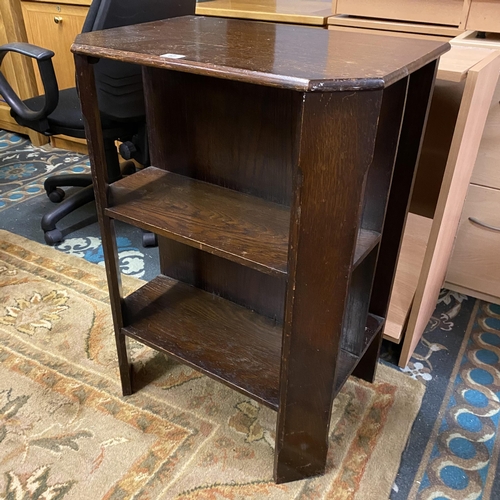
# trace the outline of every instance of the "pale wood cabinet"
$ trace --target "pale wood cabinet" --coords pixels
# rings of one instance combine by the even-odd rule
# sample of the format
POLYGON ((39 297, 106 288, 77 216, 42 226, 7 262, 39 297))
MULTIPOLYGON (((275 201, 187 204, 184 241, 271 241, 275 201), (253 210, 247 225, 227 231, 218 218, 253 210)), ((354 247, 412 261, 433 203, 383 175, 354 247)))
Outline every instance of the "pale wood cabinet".
MULTIPOLYGON (((25 25, 29 42, 54 51, 55 55, 53 59, 54 66, 60 90, 75 86, 75 71, 73 57, 70 48, 75 38, 81 31, 88 9, 89 0, 86 5, 76 5, 59 2, 21 1, 25 25)), ((37 72, 37 81, 40 91, 43 92, 43 88, 37 72)))
MULTIPOLYGON (((500 103, 500 83, 498 83, 490 105, 484 133, 481 139, 477 158, 470 181, 453 252, 447 273, 445 286, 464 293, 493 302, 500 303, 500 103)), ((475 47, 500 49, 500 35, 489 35, 485 40, 476 38, 474 33, 468 33, 452 43, 469 48, 475 47)), ((481 2, 486 5, 492 2, 481 2)), ((500 2, 494 3, 500 7, 500 2)))
MULTIPOLYGON (((25 133, 25 128, 17 124, 10 114, 10 107, 5 102, 0 94, 0 128, 4 130, 25 133)), ((19 87, 14 66, 15 59, 13 58, 14 54, 8 54, 2 63, 2 71, 7 79, 11 84, 14 90, 19 94, 19 87)), ((0 46, 9 42, 2 16, 0 24, 0 46)))
POLYGON ((334 5, 335 14, 327 21, 331 25, 380 29, 401 32, 456 36, 467 30, 472 30, 496 33, 500 32, 500 0, 376 0, 335 0, 334 5))
MULTIPOLYGON (((9 82, 16 93, 22 98, 28 98, 37 94, 36 84, 33 69, 31 63, 25 58, 17 54, 11 53, 6 55, 2 63, 2 72, 9 82)), ((0 46, 10 42, 23 41, 27 41, 27 38, 20 5, 18 0, 0 0, 0 46)), ((47 139, 40 134, 24 127, 19 126, 15 120, 11 117, 10 108, 5 102, 0 94, 0 128, 4 130, 21 133, 28 135, 33 144, 40 145, 47 143, 47 139)))
POLYGON ((471 0, 471 3, 466 28, 468 30, 476 30, 488 32, 500 32, 500 0, 471 0))
POLYGON ((460 223, 455 246, 447 275, 448 287, 453 288, 473 296, 486 299, 491 302, 500 303, 500 190, 471 183, 469 187, 465 204, 460 223))
POLYGON ((376 0, 335 0, 335 15, 328 19, 328 24, 338 26, 353 27, 433 35, 456 36, 465 30, 471 0, 376 0))
POLYGON ((375 2, 372 0, 337 0, 337 13, 365 17, 413 22, 437 24, 453 26, 459 26, 463 20, 464 3, 469 3, 462 0, 379 0, 375 2))
MULTIPOLYGON (((36 45, 52 50, 55 54, 53 61, 55 72, 60 90, 75 86, 75 72, 74 59, 70 49, 75 38, 81 31, 91 0, 64 0, 57 2, 50 0, 42 1, 34 0, 32 1, 21 1, 22 10, 28 41, 36 45)), ((53 146, 85 153, 87 152, 86 141, 64 136, 51 137, 51 142, 53 146)), ((35 63, 34 65, 39 93, 43 93, 43 86, 35 63)))
MULTIPOLYGON (((429 133, 424 140, 419 168, 423 174, 423 187, 430 191, 435 184, 439 185, 435 205, 432 211, 426 249, 423 260, 413 263, 419 274, 405 325, 400 366, 406 365, 423 332, 435 308, 439 292, 443 286, 455 243, 460 232, 461 219, 467 191, 480 148, 480 144, 484 131, 489 129, 488 114, 490 107, 495 101, 494 94, 500 70, 500 52, 486 48, 466 48, 452 45, 452 50, 441 58, 433 104, 440 105, 430 112, 428 129, 429 133), (433 170, 441 172, 441 179, 424 175, 433 170)), ((481 242, 476 240, 475 257, 481 261, 481 242)), ((467 257, 462 266, 473 268, 473 259, 467 257)), ((409 220, 408 231, 416 228, 409 220)), ((414 197, 419 193, 418 180, 414 197)))
POLYGON ((198 1, 196 8, 196 15, 224 17, 268 21, 284 23, 302 24, 320 26, 325 26, 329 17, 334 13, 335 1, 329 0, 212 0, 208 1, 198 1))

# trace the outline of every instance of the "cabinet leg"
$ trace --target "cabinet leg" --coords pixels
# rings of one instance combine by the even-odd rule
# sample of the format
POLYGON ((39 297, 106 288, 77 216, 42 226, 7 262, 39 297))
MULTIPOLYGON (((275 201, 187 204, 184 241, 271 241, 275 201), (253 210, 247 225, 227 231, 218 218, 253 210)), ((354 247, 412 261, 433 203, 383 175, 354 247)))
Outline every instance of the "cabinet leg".
POLYGON ((126 336, 118 332, 115 336, 118 359, 119 368, 122 391, 123 396, 127 396, 133 394, 132 381, 132 374, 131 365, 128 358, 127 345, 126 346, 127 340, 126 336))
POLYGON ((375 379, 378 362, 378 358, 379 358, 383 332, 381 330, 373 340, 363 356, 358 363, 352 374, 354 376, 368 382, 373 383, 375 379))
MULTIPOLYGON (((287 362, 287 379, 284 383, 284 394, 281 400, 278 415, 275 460, 275 481, 281 483, 298 480, 323 474, 325 471, 329 440, 330 413, 334 395, 337 350, 335 342, 321 348, 307 348, 302 339, 291 339, 290 357, 287 362)), ((341 320, 344 301, 339 299, 338 315, 341 320)), ((327 332, 323 331, 318 336, 326 336, 327 332)))
POLYGON ((114 145, 103 139, 93 67, 91 59, 80 55, 75 57, 77 81, 82 105, 82 111, 85 118, 85 129, 92 169, 93 184, 98 218, 101 231, 103 251, 104 252, 111 309, 113 320, 119 367, 123 395, 132 395, 131 366, 129 362, 125 336, 121 333, 124 318, 122 308, 123 296, 115 229, 113 220, 106 216, 105 209, 107 205, 108 187, 109 182, 113 181, 118 167, 118 161, 114 145))
POLYGON ((281 422, 278 426, 278 434, 276 440, 275 467, 274 471, 275 481, 281 483, 293 481, 315 476, 322 475, 325 471, 328 448, 328 440, 330 413, 326 411, 322 413, 317 412, 315 406, 304 402, 294 405, 289 405, 286 411, 287 415, 280 417, 281 422))

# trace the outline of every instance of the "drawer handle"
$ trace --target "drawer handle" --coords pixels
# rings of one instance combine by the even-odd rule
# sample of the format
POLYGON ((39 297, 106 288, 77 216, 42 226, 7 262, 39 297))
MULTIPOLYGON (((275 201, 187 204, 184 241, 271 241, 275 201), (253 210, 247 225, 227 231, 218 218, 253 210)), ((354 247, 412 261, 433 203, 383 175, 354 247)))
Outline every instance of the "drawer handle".
POLYGON ((54 22, 57 24, 58 24, 62 23, 63 19, 63 18, 59 16, 55 16, 54 18, 54 22))
POLYGON ((500 232, 500 227, 497 227, 484 223, 473 217, 469 217, 469 221, 478 225, 485 228, 498 232, 500 232))

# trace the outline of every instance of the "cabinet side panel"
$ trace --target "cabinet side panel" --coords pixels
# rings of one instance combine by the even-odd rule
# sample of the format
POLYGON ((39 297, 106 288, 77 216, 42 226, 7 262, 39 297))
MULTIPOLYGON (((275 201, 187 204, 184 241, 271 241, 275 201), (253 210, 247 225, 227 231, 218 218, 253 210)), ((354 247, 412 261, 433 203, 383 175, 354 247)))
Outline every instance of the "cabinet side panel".
POLYGON ((298 157, 297 125, 300 108, 301 94, 292 91, 151 68, 144 68, 144 76, 152 161, 154 166, 257 196, 281 204, 290 205, 292 185, 292 173, 298 157))
MULTIPOLYGON (((306 94, 304 101, 299 172, 297 176, 292 214, 289 262, 289 279, 287 288, 281 370, 280 393, 275 461, 275 478, 279 483, 324 473, 328 443, 328 429, 335 385, 336 368, 340 348, 344 313, 348 298, 348 289, 360 220, 364 182, 373 158, 382 95, 382 91, 318 94, 306 94)), ((364 335, 364 329, 357 334, 364 335)))
MULTIPOLYGON (((395 160, 405 105, 408 82, 408 78, 399 81, 384 90, 377 130, 374 155, 372 163, 365 179, 364 202, 361 220, 361 227, 380 233, 382 230, 395 160)), ((377 259, 378 247, 371 254, 352 274, 349 286, 349 297, 344 319, 342 340, 341 344, 342 348, 354 354, 359 356, 364 348, 364 338, 358 334, 366 323, 374 271, 377 259)))

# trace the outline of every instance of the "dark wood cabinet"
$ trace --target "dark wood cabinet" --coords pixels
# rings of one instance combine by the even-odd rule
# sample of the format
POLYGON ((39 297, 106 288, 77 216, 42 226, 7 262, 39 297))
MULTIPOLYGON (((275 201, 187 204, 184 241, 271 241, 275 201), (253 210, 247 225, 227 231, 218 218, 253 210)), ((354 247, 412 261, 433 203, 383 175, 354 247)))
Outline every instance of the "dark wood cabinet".
POLYGON ((401 40, 395 46, 393 38, 314 29, 305 27, 191 16, 148 24, 80 35, 73 46, 94 178, 124 395, 134 390, 124 337, 130 336, 189 365, 277 411, 275 480, 284 482, 322 474, 325 468, 332 401, 350 374, 373 380, 403 228, 437 63, 448 45, 433 41, 401 40), (152 166, 110 185, 107 181, 92 65, 102 56, 142 65, 152 166), (126 298, 121 293, 113 221, 118 219, 159 234, 161 275, 126 298))

